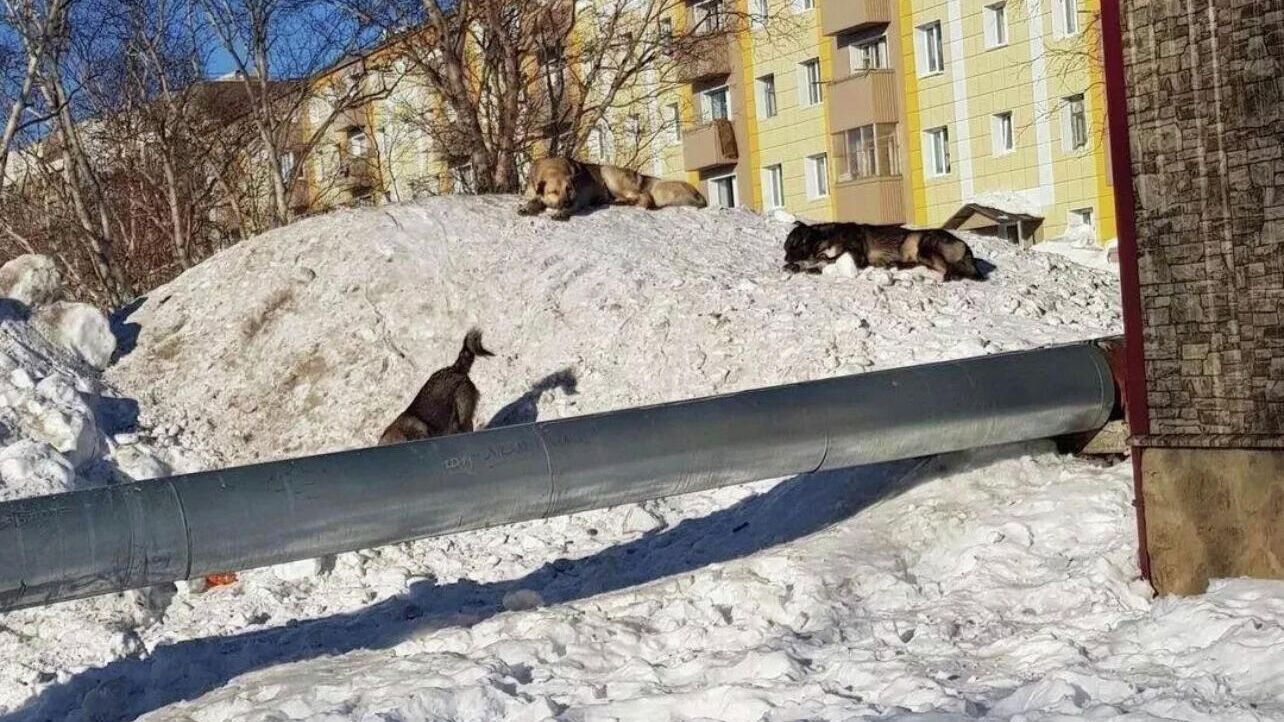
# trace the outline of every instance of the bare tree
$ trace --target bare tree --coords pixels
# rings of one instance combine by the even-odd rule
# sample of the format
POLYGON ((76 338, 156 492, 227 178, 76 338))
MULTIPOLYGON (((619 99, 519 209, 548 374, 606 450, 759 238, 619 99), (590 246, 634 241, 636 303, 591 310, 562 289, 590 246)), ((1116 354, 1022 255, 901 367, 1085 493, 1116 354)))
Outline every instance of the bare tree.
POLYGON ((49 54, 52 46, 63 33, 65 28, 68 0, 1 0, 0 5, 0 21, 6 34, 4 51, 10 61, 21 68, 13 79, 3 133, 0 139, 0 179, 6 179, 10 154, 14 143, 24 126, 40 122, 45 119, 27 117, 39 73, 49 54))
POLYGON ((622 161, 632 165, 645 155, 654 140, 668 131, 657 110, 657 101, 672 94, 691 64, 728 61, 731 42, 753 22, 772 36, 795 39, 800 26, 787 16, 751 16, 731 0, 696 13, 685 0, 600 0, 579 10, 573 0, 535 0, 520 3, 509 0, 415 0, 408 5, 399 0, 342 0, 351 13, 389 38, 386 51, 407 62, 409 77, 423 84, 433 100, 416 119, 448 164, 469 166, 478 192, 517 191, 520 167, 536 143, 544 143, 550 153, 575 153, 596 129, 622 122, 628 141, 622 161))
POLYGON ((265 162, 270 202, 269 222, 273 227, 289 221, 293 213, 290 196, 310 154, 327 138, 332 124, 348 112, 383 97, 389 92, 390 75, 354 54, 361 49, 359 27, 327 2, 315 0, 199 0, 224 52, 233 60, 247 103, 247 118, 257 134, 257 150, 265 162), (322 70, 330 82, 320 82, 322 70))

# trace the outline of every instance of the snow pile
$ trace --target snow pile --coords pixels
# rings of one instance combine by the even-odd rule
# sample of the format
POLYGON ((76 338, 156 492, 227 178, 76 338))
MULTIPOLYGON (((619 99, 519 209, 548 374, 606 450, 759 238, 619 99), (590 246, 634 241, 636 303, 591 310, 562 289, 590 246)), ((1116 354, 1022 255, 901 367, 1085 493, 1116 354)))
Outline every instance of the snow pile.
POLYGON ((1117 240, 1112 239, 1105 244, 1099 244, 1092 235, 1079 238, 1074 237, 1045 241, 1034 245, 1031 249, 1037 252, 1056 255, 1083 266, 1116 275, 1119 273, 1119 263, 1117 255, 1117 240))
POLYGON ((103 358, 92 351, 106 350, 108 360, 115 343, 104 316, 93 307, 56 301, 63 294, 52 262, 37 256, 24 256, 0 268, 0 278, 6 281, 5 291, 18 299, 0 299, 0 500, 55 493, 108 483, 167 475, 174 466, 191 469, 204 463, 198 458, 140 433, 138 404, 105 388, 94 366, 103 358), (47 304, 30 311, 23 301, 47 304), (101 343, 100 334, 107 333, 108 343, 101 343))
MULTIPOLYGON (((1284 585, 1227 581, 1199 599, 1152 601, 1137 576, 1129 468, 1093 466, 1033 444, 760 483, 338 556, 328 563, 249 571, 238 584, 203 593, 105 598, 0 616, 0 716, 2 721, 262 721, 523 720, 1064 719, 1134 714, 1133 719, 1272 719, 1284 714, 1278 646, 1284 639, 1284 585)), ((173 431, 227 457, 250 460, 367 443, 432 370, 453 358, 465 328, 479 321, 498 357, 477 362, 473 376, 483 392, 482 422, 511 423, 1100 335, 1118 328, 1114 277, 978 238, 977 255, 997 265, 989 283, 944 283, 918 271, 791 277, 779 270, 785 224, 737 211, 608 209, 565 224, 514 215, 515 198, 443 198, 412 206, 339 213, 297 224, 226 252, 155 292, 126 321, 140 326, 137 346, 109 375, 124 388, 182 419, 173 431)))
POLYGON ((472 376, 482 393, 478 420, 530 421, 536 410, 523 402, 540 396, 539 418, 580 414, 893 366, 1009 350, 1114 333, 1118 330, 1117 281, 1050 256, 1022 252, 997 239, 969 237, 978 257, 997 267, 986 283, 943 283, 927 269, 893 272, 871 269, 818 277, 783 272, 783 240, 791 225, 744 211, 606 209, 565 223, 515 215, 518 198, 433 198, 421 204, 368 211, 346 211, 302 222, 239 244, 152 293, 128 321, 141 326, 137 348, 113 367, 108 376, 191 431, 190 445, 210 445, 236 462, 248 462, 372 444, 432 371, 453 361, 467 327, 478 324, 496 358, 480 360, 472 376), (560 374, 577 381, 577 395, 540 381, 560 374))
POLYGON ((102 312, 90 305, 63 301, 65 293, 56 264, 48 257, 28 254, 16 258, 0 266, 0 298, 9 304, 6 313, 11 316, 30 317, 44 332, 46 336, 96 369, 104 369, 110 362, 117 346, 107 318, 102 312))
POLYGON ((1041 217, 1045 214, 1040 191, 1017 191, 995 190, 981 193, 974 196, 967 202, 1003 211, 1012 214, 1021 214, 1036 217, 1041 217))

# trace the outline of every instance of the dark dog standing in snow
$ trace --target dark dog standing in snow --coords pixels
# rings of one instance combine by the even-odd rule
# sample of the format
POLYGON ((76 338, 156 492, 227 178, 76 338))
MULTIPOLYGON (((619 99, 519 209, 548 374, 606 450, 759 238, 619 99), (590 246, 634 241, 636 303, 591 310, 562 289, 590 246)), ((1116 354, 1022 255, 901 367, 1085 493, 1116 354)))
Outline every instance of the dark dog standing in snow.
POLYGON ((898 225, 877 225, 854 223, 824 223, 809 225, 797 222, 785 241, 786 271, 819 273, 822 268, 847 253, 851 255, 857 267, 903 267, 925 266, 939 272, 946 281, 960 279, 984 280, 969 246, 951 232, 941 229, 908 229, 898 225))
POLYGON ((480 394, 468 375, 476 358, 494 356, 482 346, 481 331, 475 328, 467 333, 458 356, 452 365, 438 370, 431 375, 409 406, 380 436, 379 446, 473 431, 474 415, 480 394))

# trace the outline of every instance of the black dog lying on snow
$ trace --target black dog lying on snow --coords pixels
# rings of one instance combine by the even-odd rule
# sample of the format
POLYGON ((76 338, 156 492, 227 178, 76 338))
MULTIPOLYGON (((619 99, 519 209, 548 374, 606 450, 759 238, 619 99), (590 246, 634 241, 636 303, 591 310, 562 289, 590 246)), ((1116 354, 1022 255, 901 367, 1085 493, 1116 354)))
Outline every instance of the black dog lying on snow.
POLYGON ((869 266, 907 268, 921 265, 939 272, 946 281, 964 278, 975 280, 984 280, 969 246, 950 232, 942 229, 913 230, 899 225, 876 225, 844 222, 807 225, 798 221, 785 241, 786 271, 819 273, 822 268, 848 252, 859 269, 869 266))
POLYGON ((488 357, 494 355, 482 346, 480 330, 474 328, 467 333, 460 351, 454 363, 433 373, 408 407, 380 436, 379 446, 473 431, 474 416, 480 393, 468 376, 476 356, 488 357))

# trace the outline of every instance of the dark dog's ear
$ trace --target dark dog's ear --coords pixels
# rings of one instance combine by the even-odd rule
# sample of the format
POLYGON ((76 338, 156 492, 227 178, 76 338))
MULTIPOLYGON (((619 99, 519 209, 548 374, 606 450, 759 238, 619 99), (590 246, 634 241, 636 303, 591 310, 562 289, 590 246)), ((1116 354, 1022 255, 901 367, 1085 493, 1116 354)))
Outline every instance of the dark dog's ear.
POLYGON ((545 191, 545 181, 541 180, 537 183, 536 192, 537 196, 542 197, 545 191))

